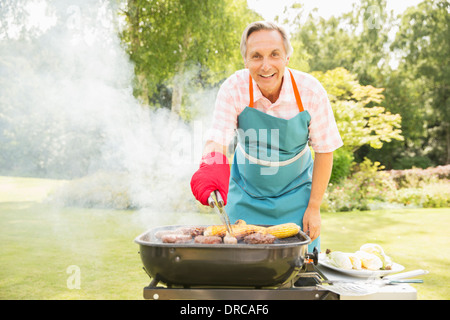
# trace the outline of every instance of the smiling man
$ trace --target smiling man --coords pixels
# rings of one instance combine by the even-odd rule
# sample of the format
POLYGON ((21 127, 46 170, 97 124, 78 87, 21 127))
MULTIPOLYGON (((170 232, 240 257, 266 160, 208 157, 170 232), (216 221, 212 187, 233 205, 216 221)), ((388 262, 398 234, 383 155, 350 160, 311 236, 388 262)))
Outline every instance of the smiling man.
POLYGON ((219 90, 214 111, 212 128, 205 147, 200 167, 190 180, 193 195, 204 205, 208 205, 208 197, 212 191, 219 190, 226 204, 226 209, 232 221, 240 219, 253 224, 279 224, 289 222, 297 223, 313 239, 308 251, 316 247, 320 252, 320 205, 330 178, 333 160, 333 151, 343 145, 326 92, 320 83, 310 75, 287 67, 293 50, 285 30, 271 22, 260 21, 250 24, 243 33, 240 48, 246 69, 237 71, 224 82, 219 90), (231 170, 226 156, 227 148, 236 133, 238 142, 234 155, 231 170), (314 149, 315 156, 313 161, 309 145, 314 149))
POLYGON ((284 72, 289 60, 289 56, 284 48, 284 43, 281 34, 275 30, 262 30, 251 33, 246 40, 243 45, 243 54, 246 68, 249 70, 251 77, 255 80, 262 95, 268 99, 271 103, 275 103, 280 93, 283 80, 284 72))

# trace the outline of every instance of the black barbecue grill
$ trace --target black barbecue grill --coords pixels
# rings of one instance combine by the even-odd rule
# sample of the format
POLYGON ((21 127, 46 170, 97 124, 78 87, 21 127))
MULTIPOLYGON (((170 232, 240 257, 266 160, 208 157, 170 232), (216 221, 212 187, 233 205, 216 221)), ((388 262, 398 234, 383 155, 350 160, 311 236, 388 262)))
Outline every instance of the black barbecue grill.
POLYGON ((152 280, 148 287, 144 287, 144 299, 218 299, 225 300, 229 299, 238 300, 281 299, 285 300, 294 299, 337 299, 338 295, 327 290, 315 287, 325 277, 316 267, 318 259, 318 252, 308 253, 307 247, 311 240, 306 234, 301 231, 295 236, 283 239, 278 239, 272 244, 248 244, 241 242, 237 244, 198 244, 193 241, 186 243, 162 243, 155 235, 158 231, 172 230, 187 226, 165 226, 152 229, 137 237, 134 241, 140 245, 140 254, 144 269, 152 280))

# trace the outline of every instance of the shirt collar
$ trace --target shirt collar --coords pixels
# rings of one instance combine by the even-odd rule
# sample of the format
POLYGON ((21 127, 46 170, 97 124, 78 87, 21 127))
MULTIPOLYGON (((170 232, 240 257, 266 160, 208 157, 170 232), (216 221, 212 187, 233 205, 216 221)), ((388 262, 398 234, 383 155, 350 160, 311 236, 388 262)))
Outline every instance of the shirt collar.
MULTIPOLYGON (((288 68, 286 66, 283 77, 283 81, 279 97, 278 98, 274 105, 289 101, 290 99, 289 92, 291 91, 288 89, 292 88, 292 84, 290 80, 288 68)), ((252 78, 253 84, 254 98, 254 102, 255 102, 261 99, 265 99, 268 100, 267 98, 263 96, 258 86, 254 80, 252 78)))

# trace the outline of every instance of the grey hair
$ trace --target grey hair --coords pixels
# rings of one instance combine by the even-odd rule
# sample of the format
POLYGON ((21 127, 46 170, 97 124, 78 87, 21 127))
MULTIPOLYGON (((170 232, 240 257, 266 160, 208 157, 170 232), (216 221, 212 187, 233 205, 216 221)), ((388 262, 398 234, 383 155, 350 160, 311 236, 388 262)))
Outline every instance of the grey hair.
POLYGON ((258 21, 252 23, 247 26, 242 35, 240 46, 241 54, 244 60, 245 60, 247 48, 247 40, 251 33, 262 30, 274 30, 278 31, 281 35, 283 39, 284 47, 288 58, 293 54, 293 49, 290 43, 289 37, 287 33, 284 28, 278 25, 273 22, 263 21, 258 21))

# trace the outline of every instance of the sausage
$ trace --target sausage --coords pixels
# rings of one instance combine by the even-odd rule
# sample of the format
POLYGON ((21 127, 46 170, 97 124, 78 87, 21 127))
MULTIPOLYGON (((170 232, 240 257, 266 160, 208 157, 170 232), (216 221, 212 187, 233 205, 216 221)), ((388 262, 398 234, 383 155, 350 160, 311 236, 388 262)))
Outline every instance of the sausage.
POLYGON ((270 234, 265 234, 257 232, 246 236, 245 238, 244 236, 244 242, 248 244, 273 244, 277 238, 274 236, 270 234))
POLYGON ((192 240, 192 238, 190 235, 178 234, 166 234, 162 236, 161 239, 163 243, 184 243, 188 242, 192 240))
POLYGON ((199 226, 189 226, 187 227, 183 227, 179 229, 183 234, 187 234, 193 237, 195 237, 199 235, 203 235, 204 231, 206 228, 207 227, 199 226))
POLYGON ((177 229, 173 230, 174 229, 170 230, 161 230, 155 233, 155 237, 158 239, 162 239, 163 236, 168 235, 179 234, 183 234, 183 232, 181 230, 177 229))
POLYGON ((194 242, 196 243, 205 244, 217 244, 222 243, 222 238, 218 236, 207 236, 199 235, 194 238, 194 242))

